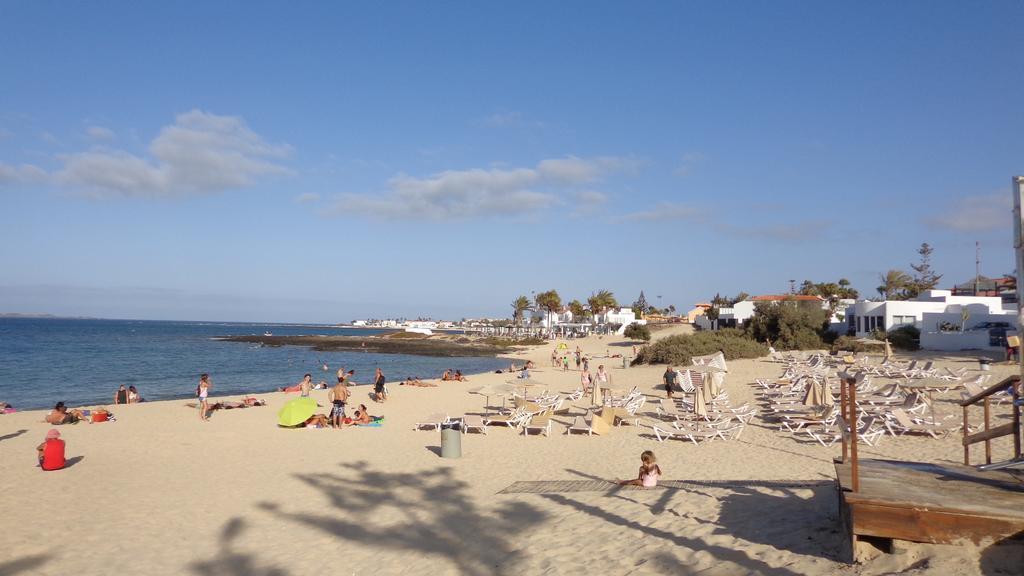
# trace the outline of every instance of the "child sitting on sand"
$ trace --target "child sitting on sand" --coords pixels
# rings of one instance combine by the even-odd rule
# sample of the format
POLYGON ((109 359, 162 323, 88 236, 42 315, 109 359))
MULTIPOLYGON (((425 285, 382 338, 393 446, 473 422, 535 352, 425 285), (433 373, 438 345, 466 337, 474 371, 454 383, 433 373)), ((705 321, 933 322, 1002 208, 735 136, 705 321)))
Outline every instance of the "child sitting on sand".
POLYGON ((661 468, 657 465, 655 456, 652 451, 648 450, 641 453, 641 458, 642 464, 639 469, 638 479, 618 481, 619 485, 629 485, 642 486, 648 488, 656 487, 658 480, 662 474, 661 468))

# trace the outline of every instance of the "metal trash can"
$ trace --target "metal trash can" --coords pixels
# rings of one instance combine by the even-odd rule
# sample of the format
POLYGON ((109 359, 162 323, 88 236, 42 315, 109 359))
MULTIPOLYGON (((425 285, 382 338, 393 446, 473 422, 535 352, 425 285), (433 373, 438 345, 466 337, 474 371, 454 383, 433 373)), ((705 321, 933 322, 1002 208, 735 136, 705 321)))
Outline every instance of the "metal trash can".
POLYGON ((990 366, 991 360, 988 358, 979 358, 979 371, 990 371, 990 366))
POLYGON ((441 425, 441 458, 461 458, 461 437, 460 424, 456 422, 450 422, 441 425))
POLYGON ((625 369, 629 367, 629 361, 628 357, 624 354, 623 353, 622 360, 622 367, 625 369))

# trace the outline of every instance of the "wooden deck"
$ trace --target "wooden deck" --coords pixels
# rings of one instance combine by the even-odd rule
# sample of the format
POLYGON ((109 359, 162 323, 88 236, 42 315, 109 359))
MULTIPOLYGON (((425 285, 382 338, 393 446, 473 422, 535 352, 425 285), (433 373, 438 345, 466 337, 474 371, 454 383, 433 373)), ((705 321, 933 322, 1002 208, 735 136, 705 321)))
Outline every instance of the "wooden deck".
POLYGON ((858 537, 867 536, 878 538, 945 544, 969 540, 979 544, 990 544, 1011 536, 1024 533, 1024 478, 1007 471, 979 472, 972 467, 953 465, 862 459, 859 463, 859 492, 851 492, 851 467, 849 463, 835 463, 840 511, 851 540, 851 554, 855 550, 858 537))

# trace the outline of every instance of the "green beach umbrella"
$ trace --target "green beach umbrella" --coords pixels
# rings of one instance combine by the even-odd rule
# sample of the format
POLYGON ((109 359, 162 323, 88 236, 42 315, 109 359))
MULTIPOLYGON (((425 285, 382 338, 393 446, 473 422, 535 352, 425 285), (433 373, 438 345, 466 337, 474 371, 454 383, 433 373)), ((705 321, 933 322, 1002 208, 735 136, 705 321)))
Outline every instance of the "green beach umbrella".
POLYGON ((278 413, 278 421, 279 425, 288 427, 295 426, 304 422, 313 415, 318 407, 316 401, 308 397, 300 397, 287 402, 278 413))

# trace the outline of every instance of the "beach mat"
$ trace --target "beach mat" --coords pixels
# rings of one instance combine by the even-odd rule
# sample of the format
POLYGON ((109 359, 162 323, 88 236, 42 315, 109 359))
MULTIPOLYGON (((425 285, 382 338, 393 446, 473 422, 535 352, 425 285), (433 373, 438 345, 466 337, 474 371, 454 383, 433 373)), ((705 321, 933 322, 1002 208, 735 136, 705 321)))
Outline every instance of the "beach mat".
MULTIPOLYGON (((605 492, 611 490, 652 490, 644 487, 629 485, 619 485, 613 482, 602 480, 564 480, 560 481, 518 481, 498 492, 498 494, 533 494, 587 492, 605 492)), ((662 480, 655 489, 685 489, 693 487, 730 488, 814 488, 824 486, 833 486, 834 482, 829 480, 815 481, 779 481, 757 480, 662 480)))

